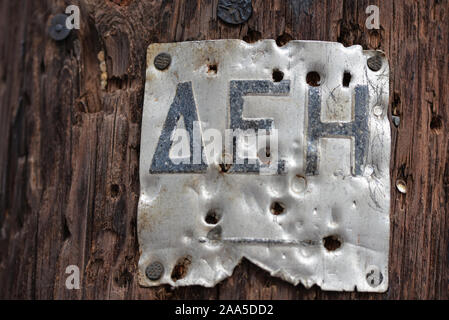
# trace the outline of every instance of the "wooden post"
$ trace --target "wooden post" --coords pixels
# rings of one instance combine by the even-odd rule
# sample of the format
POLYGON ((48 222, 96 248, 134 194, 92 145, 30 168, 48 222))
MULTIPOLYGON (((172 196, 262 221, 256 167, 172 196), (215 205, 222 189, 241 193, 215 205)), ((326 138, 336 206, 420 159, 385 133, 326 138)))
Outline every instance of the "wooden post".
POLYGON ((248 22, 238 26, 227 25, 216 18, 217 0, 154 1, 134 0, 0 0, 0 298, 55 299, 155 299, 178 298, 233 299, 348 299, 449 298, 449 151, 448 147, 449 87, 448 69, 449 21, 448 1, 312 0, 253 0, 254 13, 248 22), (338 293, 323 292, 317 287, 307 290, 301 285, 295 287, 244 261, 236 269, 233 276, 213 288, 190 287, 173 290, 167 287, 149 289, 139 287, 136 275, 139 254, 136 233, 136 218, 139 193, 139 149, 147 48, 150 43, 229 38, 242 39, 249 42, 271 38, 283 43, 291 39, 338 41, 347 46, 357 44, 367 49, 385 50, 391 66, 391 96, 390 113, 401 117, 400 127, 392 126, 392 176, 390 275, 390 290, 384 294, 338 293), (62 42, 52 41, 47 32, 52 15, 64 12, 71 3, 81 8, 81 29, 62 42), (365 8, 370 5, 379 5, 381 30, 367 30, 365 8), (65 269, 70 265, 79 266, 81 276, 80 290, 67 290, 65 269), (395 187, 396 179, 403 179, 407 186, 407 194, 400 194, 395 187), (101 84, 101 52, 104 52, 107 83, 101 84))

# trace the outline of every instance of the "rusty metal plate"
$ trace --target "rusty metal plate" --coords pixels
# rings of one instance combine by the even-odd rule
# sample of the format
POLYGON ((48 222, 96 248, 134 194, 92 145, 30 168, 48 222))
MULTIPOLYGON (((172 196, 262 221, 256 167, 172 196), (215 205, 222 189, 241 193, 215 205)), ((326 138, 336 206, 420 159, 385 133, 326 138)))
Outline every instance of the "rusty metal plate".
POLYGON ((388 289, 389 218, 390 196, 390 126, 387 114, 389 91, 389 66, 382 52, 363 51, 360 46, 346 47, 338 43, 307 41, 292 41, 280 48, 272 39, 251 44, 238 40, 220 40, 161 44, 153 44, 148 48, 141 144, 140 174, 141 190, 138 212, 138 235, 140 247, 139 276, 141 286, 157 286, 163 284, 174 286, 200 285, 210 287, 231 275, 243 257, 275 276, 294 284, 301 283, 308 288, 316 284, 324 290, 382 292, 388 289))

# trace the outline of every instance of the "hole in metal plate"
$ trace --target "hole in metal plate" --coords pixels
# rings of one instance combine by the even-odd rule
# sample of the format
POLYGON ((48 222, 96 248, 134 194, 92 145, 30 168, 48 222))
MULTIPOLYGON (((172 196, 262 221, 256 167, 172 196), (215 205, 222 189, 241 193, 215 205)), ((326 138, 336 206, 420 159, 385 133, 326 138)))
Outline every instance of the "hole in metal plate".
POLYGON ((221 217, 217 210, 213 209, 211 211, 210 209, 205 218, 206 223, 211 225, 215 225, 216 224, 220 221, 221 217))
POLYGON ((308 84, 313 87, 317 87, 320 86, 321 82, 321 77, 319 73, 314 71, 307 73, 306 81, 307 83, 308 84))
POLYGON ((177 281, 181 279, 185 278, 189 270, 189 268, 192 262, 192 258, 193 257, 187 256, 178 260, 172 271, 171 275, 171 279, 176 282, 177 281))
POLYGON ((284 77, 284 73, 278 69, 274 69, 272 74, 273 80, 274 82, 278 82, 282 81, 284 77))
POLYGON ((342 245, 342 241, 339 236, 335 235, 330 235, 332 236, 325 237, 323 240, 323 244, 325 248, 329 251, 335 251, 339 249, 342 245))
POLYGON ((218 65, 216 64, 209 64, 208 67, 208 73, 212 74, 216 74, 218 71, 218 65))
POLYGON ((273 202, 270 208, 271 213, 274 215, 280 215, 284 213, 286 209, 285 205, 278 201, 274 201, 276 202, 273 202))
POLYGON ((343 86, 345 87, 349 87, 351 80, 352 77, 350 72, 346 71, 345 70, 343 77, 343 86))

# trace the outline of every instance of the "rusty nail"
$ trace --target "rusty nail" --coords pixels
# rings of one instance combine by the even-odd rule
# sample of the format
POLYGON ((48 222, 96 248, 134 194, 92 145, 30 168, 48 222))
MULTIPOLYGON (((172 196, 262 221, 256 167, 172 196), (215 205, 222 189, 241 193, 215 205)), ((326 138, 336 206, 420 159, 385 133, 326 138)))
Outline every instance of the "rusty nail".
POLYGON ((380 55, 376 55, 374 56, 369 58, 367 61, 368 66, 371 70, 376 72, 380 70, 382 67, 383 61, 382 63, 382 58, 380 55))
POLYGON ((171 56, 167 53, 161 53, 157 55, 154 60, 154 64, 157 69, 162 71, 163 70, 167 69, 171 63, 171 56))
POLYGON ((161 262, 154 262, 150 264, 149 264, 146 269, 145 272, 146 276, 152 281, 154 281, 159 280, 162 276, 164 272, 164 268, 161 262))

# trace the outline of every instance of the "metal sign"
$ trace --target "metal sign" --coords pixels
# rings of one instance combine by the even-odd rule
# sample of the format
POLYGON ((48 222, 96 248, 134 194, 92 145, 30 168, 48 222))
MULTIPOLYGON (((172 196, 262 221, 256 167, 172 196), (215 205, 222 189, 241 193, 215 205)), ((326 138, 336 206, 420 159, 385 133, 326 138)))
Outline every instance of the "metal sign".
POLYGON ((280 48, 272 39, 249 44, 238 40, 219 40, 149 45, 147 59, 146 84, 142 128, 140 170, 141 190, 138 213, 138 232, 141 255, 139 263, 140 284, 144 286, 167 284, 174 286, 200 285, 209 287, 230 276, 238 263, 245 258, 276 276, 296 285, 300 283, 308 287, 318 284, 323 290, 385 292, 388 287, 389 216, 390 198, 390 127, 387 114, 389 91, 389 65, 381 52, 363 51, 360 46, 346 47, 338 43, 307 41, 292 41, 280 48))

